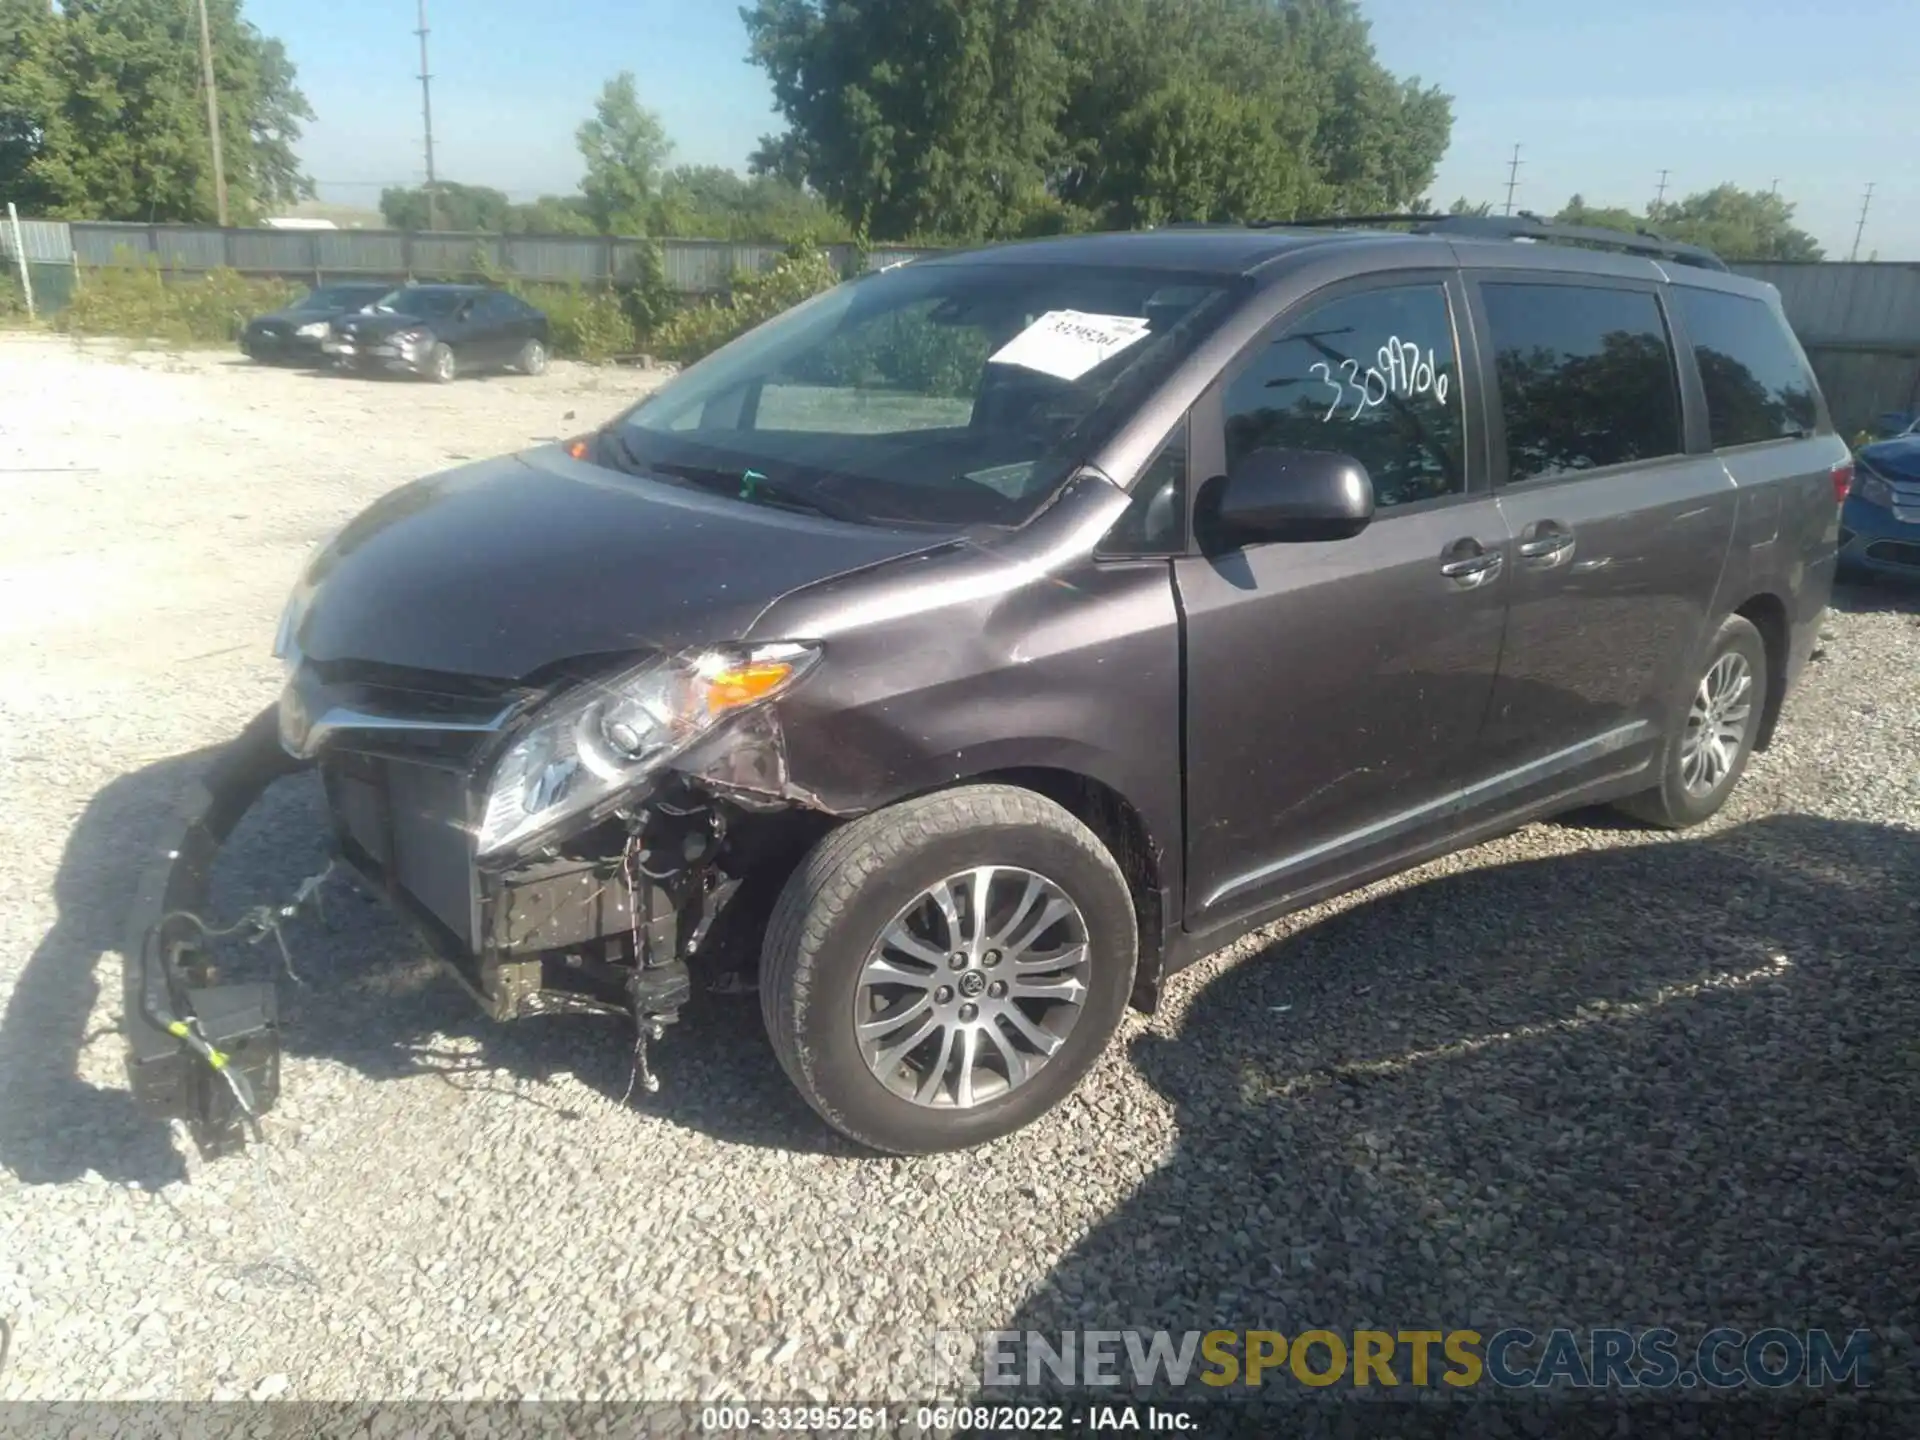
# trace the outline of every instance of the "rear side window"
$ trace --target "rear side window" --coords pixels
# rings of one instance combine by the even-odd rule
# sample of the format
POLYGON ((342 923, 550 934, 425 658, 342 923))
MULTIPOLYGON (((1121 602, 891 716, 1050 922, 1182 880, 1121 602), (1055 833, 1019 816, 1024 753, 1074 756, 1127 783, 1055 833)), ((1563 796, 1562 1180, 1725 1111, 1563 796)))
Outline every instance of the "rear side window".
POLYGON ((1779 315, 1765 301, 1727 293, 1678 287, 1675 295, 1699 365, 1707 402, 1711 439, 1717 449, 1811 434, 1818 417, 1815 383, 1798 346, 1779 315))
POLYGON ((1361 292, 1317 306, 1260 346, 1249 366, 1231 382, 1224 399, 1228 467, 1255 448, 1332 450, 1355 458, 1368 469, 1380 507, 1403 505, 1464 493, 1463 416, 1455 335, 1447 294, 1441 285, 1408 285, 1361 292))
POLYGON ((1664 457, 1684 451, 1677 375, 1667 329, 1656 297, 1647 291, 1579 285, 1487 283, 1481 287, 1496 361, 1510 482, 1664 457))

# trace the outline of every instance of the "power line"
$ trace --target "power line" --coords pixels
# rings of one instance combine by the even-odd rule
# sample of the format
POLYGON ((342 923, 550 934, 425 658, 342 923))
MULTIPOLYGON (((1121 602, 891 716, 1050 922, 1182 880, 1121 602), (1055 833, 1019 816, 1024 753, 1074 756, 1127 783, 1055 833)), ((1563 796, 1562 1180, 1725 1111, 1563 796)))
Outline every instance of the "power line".
POLYGON ((1875 186, 1873 182, 1869 182, 1866 188, 1850 257, 1850 261, 1857 261, 1860 246, 1875 186))
POLYGON ((209 22, 206 0, 198 0, 198 13, 200 52, 206 101, 218 224, 223 230, 230 223, 220 134, 217 93, 213 65, 209 22))
POLYGON ((1513 148, 1513 152, 1509 167, 1505 208, 1505 215, 1512 216, 1514 194, 1517 183, 1517 171, 1522 163, 1520 157, 1521 145, 1517 142, 1513 148))
POLYGON ((422 88, 428 218, 428 230, 439 229, 431 110, 430 85, 431 78, 428 61, 428 29, 426 11, 426 0, 418 0, 418 8, 420 56, 420 80, 422 88))

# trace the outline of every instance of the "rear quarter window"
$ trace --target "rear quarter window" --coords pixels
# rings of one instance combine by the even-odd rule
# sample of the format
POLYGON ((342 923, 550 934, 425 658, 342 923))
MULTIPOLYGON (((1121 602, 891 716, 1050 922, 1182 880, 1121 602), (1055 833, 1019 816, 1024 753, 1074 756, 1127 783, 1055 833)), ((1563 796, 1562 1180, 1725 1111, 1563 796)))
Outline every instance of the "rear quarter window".
POLYGON ((1700 369, 1707 403, 1711 441, 1719 449, 1811 434, 1818 424, 1817 386, 1798 344, 1775 309, 1760 299, 1721 292, 1682 287, 1673 291, 1700 369))

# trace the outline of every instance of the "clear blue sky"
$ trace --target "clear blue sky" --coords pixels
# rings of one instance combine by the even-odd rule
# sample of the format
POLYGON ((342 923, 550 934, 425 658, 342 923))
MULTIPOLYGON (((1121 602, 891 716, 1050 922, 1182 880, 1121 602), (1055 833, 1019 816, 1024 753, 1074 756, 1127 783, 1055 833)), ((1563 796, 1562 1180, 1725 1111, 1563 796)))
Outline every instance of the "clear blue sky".
MULTIPOLYGON (((1833 258, 1847 257, 1867 181, 1877 182, 1860 258, 1920 260, 1920 85, 1913 84, 1911 0, 1833 0, 1811 8, 1768 0, 1618 0, 1579 6, 1547 0, 1362 0, 1380 57, 1393 71, 1439 84, 1456 98, 1452 143, 1431 191, 1442 205, 1461 194, 1502 204, 1512 145, 1523 145, 1515 207, 1552 211, 1577 190, 1594 203, 1646 204, 1667 168, 1669 198, 1725 181, 1780 189, 1833 258)), ((622 68, 635 71, 644 100, 662 115, 683 162, 741 165, 760 135, 779 127, 763 75, 745 63, 746 35, 730 0, 429 0, 437 163, 442 178, 494 185, 519 198, 573 189, 581 171, 571 138, 603 80, 622 68)), ((300 150, 327 200, 374 204, 381 184, 416 183, 423 176, 414 0, 246 0, 247 15, 286 44, 316 114, 300 150)))

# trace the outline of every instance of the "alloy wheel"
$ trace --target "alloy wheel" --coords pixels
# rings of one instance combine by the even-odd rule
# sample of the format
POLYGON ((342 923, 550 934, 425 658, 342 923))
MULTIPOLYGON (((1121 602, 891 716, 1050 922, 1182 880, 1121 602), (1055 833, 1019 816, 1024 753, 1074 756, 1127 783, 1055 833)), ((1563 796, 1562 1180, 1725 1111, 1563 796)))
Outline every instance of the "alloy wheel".
POLYGON ((1752 713, 1753 673, 1745 657, 1731 650, 1718 658, 1702 680, 1691 707, 1681 751, 1681 777, 1684 788, 1695 797, 1709 795, 1724 782, 1738 760, 1745 741, 1752 713))
POLYGON ((871 1073, 892 1093, 922 1107, 969 1109, 1008 1094, 1032 1080, 1059 1051, 1081 1015, 1088 992, 1089 936, 1085 915, 1058 884, 1028 869, 980 865, 927 887, 894 917, 868 951, 854 995, 854 1021, 860 1051, 871 1073))

